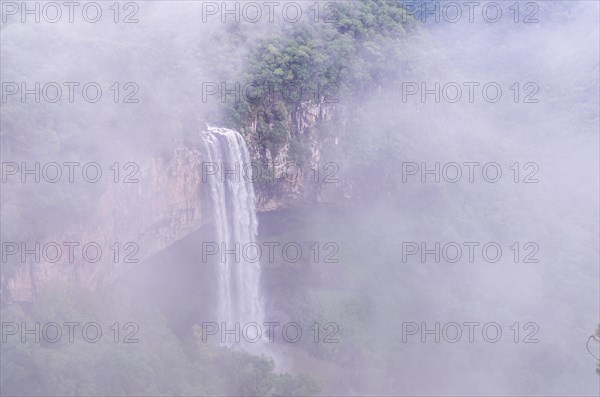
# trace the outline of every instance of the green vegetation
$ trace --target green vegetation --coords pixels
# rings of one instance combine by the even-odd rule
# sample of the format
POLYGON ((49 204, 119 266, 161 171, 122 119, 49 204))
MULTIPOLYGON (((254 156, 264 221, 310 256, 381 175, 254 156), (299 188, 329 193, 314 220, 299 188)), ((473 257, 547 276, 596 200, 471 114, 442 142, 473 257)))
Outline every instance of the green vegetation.
MULTIPOLYGON (((4 395, 112 395, 180 395, 235 395, 239 396, 270 395, 313 395, 319 391, 319 383, 305 375, 275 374, 273 362, 270 358, 255 356, 202 342, 199 326, 195 326, 190 338, 181 339, 170 330, 161 312, 132 304, 125 294, 108 291, 95 294, 58 288, 52 291, 47 291, 30 307, 12 305, 2 309, 3 327, 10 322, 27 324, 27 329, 33 329, 35 321, 43 325, 49 323, 77 322, 81 324, 74 332, 74 342, 69 342, 68 327, 62 326, 62 337, 55 343, 50 343, 41 338, 40 343, 35 343, 33 335, 28 335, 25 343, 20 342, 20 334, 3 336, 7 339, 1 345, 2 374, 0 385, 4 395), (99 341, 92 343, 82 338, 82 325, 93 322, 99 323, 103 333, 99 341), (115 343, 115 330, 110 328, 117 321, 120 329, 115 343), (133 327, 123 328, 130 321, 140 326, 136 333, 133 327), (136 339, 138 343, 123 343, 136 339)), ((49 329, 47 340, 54 337, 54 331, 49 329)), ((87 334, 92 338, 96 335, 93 329, 87 334)))
MULTIPOLYGON (((277 158, 285 147, 290 148, 285 159, 303 166, 311 159, 311 135, 326 149, 330 137, 346 135, 344 124, 356 126, 344 142, 344 156, 351 158, 378 158, 380 153, 364 141, 358 121, 350 118, 360 112, 360 99, 376 92, 397 76, 403 62, 402 43, 416 23, 398 2, 382 0, 339 2, 336 11, 326 22, 314 23, 283 24, 274 32, 257 34, 251 25, 231 24, 215 34, 215 44, 199 62, 212 73, 220 69, 230 82, 247 82, 252 84, 263 100, 255 101, 228 102, 213 110, 221 116, 212 115, 228 126, 240 130, 248 137, 251 145, 258 149, 259 157, 252 159, 263 177, 269 174, 268 160, 277 158), (301 119, 308 109, 318 113, 322 107, 339 105, 353 110, 347 114, 334 113, 334 120, 319 119, 315 131, 308 130, 301 119), (249 49, 241 71, 231 59, 241 46, 249 49)), ((77 128, 84 120, 93 119, 94 111, 91 107, 64 126, 59 123, 46 121, 57 119, 56 108, 50 104, 28 106, 27 118, 15 105, 2 106, 2 161, 27 161, 30 168, 32 161, 49 162, 64 159, 84 163, 103 158, 107 153, 100 153, 93 136, 100 136, 120 142, 132 141, 145 152, 153 150, 149 142, 156 141, 161 143, 163 151, 169 152, 168 146, 191 133, 186 129, 160 130, 160 137, 155 135, 143 119, 136 120, 139 131, 132 131, 133 136, 120 136, 118 131, 81 130, 77 128)), ((2 241, 33 241, 82 220, 93 211, 104 186, 93 184, 36 184, 15 182, 17 177, 11 177, 2 190, 2 241)), ((6 263, 0 270, 5 277, 14 273, 15 265, 6 263)), ((111 146, 111 164, 120 148, 111 146)), ((265 181, 259 180, 257 184, 259 190, 265 181)), ((125 154, 127 145, 122 143, 125 154)))
MULTIPOLYGON (((261 156, 252 160, 262 169, 288 149, 287 159, 303 165, 311 155, 311 139, 318 139, 324 148, 332 137, 344 136, 340 155, 353 158, 352 167, 368 167, 394 157, 397 141, 387 135, 392 126, 375 145, 361 134, 369 120, 360 104, 397 77, 403 64, 403 43, 415 23, 398 2, 384 0, 341 2, 332 23, 289 24, 256 39, 252 31, 233 25, 228 35, 222 37, 214 57, 206 57, 215 68, 225 68, 230 80, 251 83, 256 91, 262 93, 261 100, 230 102, 219 109, 223 124, 242 131, 261 156), (237 46, 250 46, 241 75, 229 62, 237 46), (318 115, 315 130, 310 130, 302 118, 310 112, 318 115), (338 108, 330 121, 318 114, 327 108, 338 108)), ((52 291, 46 291, 31 305, 14 304, 2 308, 2 322, 98 322, 105 332, 114 322, 139 324, 139 343, 114 343, 111 331, 97 343, 85 342, 80 334, 73 343, 65 342, 66 334, 60 343, 21 343, 14 335, 2 344, 2 392, 8 395, 310 395, 320 392, 320 383, 304 374, 274 374, 273 360, 203 343, 197 327, 184 337, 173 332, 162 313, 134 304, 121 292, 108 291, 92 293, 58 288, 52 291)), ((276 308, 305 323, 335 321, 341 325, 339 337, 346 343, 329 345, 308 343, 300 347, 311 354, 348 368, 348 376, 352 376, 358 363, 372 365, 377 374, 368 376, 375 384, 393 375, 385 371, 386 365, 399 359, 389 345, 377 349, 379 357, 363 357, 364 352, 355 346, 368 343, 371 337, 366 331, 375 316, 382 317, 387 313, 374 313, 373 307, 399 296, 372 296, 367 292, 376 290, 386 258, 375 257, 367 250, 382 242, 361 240, 351 235, 343 235, 364 254, 342 259, 345 268, 331 265, 332 271, 306 272, 301 263, 297 269, 284 269, 276 264, 267 270, 271 284, 265 287, 283 303, 276 308), (339 284, 354 292, 349 294, 335 288, 309 287, 316 272, 325 284, 336 284, 340 275, 344 278, 339 284), (364 267, 366 260, 377 262, 364 267)), ((3 241, 26 241, 39 238, 83 218, 94 208, 101 187, 78 191, 77 187, 26 185, 15 183, 2 191, 3 241)), ((80 131, 60 132, 49 127, 40 132, 37 124, 21 128, 27 135, 14 133, 18 124, 10 109, 4 107, 3 114, 10 123, 11 134, 2 136, 4 153, 17 160, 31 158, 52 161, 57 153, 74 158, 92 158, 93 148, 80 131)), ((312 240, 332 241, 331 235, 322 238, 312 230, 302 229, 289 235, 288 242, 309 236, 312 240)), ((335 225, 328 229, 314 218, 306 218, 306 222, 340 234, 352 232, 335 225)), ((174 129, 177 136, 162 136, 160 142, 177 140, 188 132, 174 129)), ((10 276, 15 267, 3 263, 2 276, 10 276)), ((40 106, 34 118, 44 120, 47 109, 40 106)), ((353 172, 349 163, 346 172, 353 172)))
POLYGON ((315 24, 289 24, 283 27, 281 32, 263 37, 248 56, 245 68, 239 81, 247 82, 251 87, 242 101, 231 103, 225 111, 226 123, 250 136, 261 148, 262 161, 266 161, 267 151, 270 158, 275 158, 285 146, 289 145, 290 157, 301 164, 306 160, 308 135, 315 131, 305 131, 301 118, 307 110, 340 104, 344 106, 353 106, 397 77, 402 60, 402 43, 415 22, 407 13, 403 6, 397 2, 369 0, 367 1, 338 3, 338 9, 331 21, 315 24), (251 101, 247 98, 257 98, 251 101))

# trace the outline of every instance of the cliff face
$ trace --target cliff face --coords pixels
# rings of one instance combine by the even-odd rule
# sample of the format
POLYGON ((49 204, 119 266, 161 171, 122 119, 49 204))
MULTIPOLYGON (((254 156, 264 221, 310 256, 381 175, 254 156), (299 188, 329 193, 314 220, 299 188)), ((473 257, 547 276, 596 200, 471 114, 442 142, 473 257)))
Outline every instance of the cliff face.
MULTIPOLYGON (((79 223, 56 233, 40 243, 56 242, 60 245, 65 242, 79 242, 74 261, 70 261, 65 246, 60 260, 55 263, 30 261, 19 265, 16 274, 3 282, 3 297, 10 301, 35 301, 37 291, 49 285, 60 283, 75 283, 80 286, 92 289, 115 278, 126 266, 133 266, 195 231, 208 221, 208 217, 202 214, 203 203, 202 166, 203 157, 200 148, 189 145, 180 145, 170 153, 158 156, 150 156, 140 163, 139 182, 112 184, 107 185, 93 212, 79 223), (83 259, 80 248, 87 243, 96 243, 102 250, 100 259, 93 263, 83 259), (115 250, 120 254, 115 259, 115 250)), ((308 158, 303 166, 297 168, 290 156, 290 143, 286 145, 275 158, 267 156, 268 165, 275 171, 273 180, 255 184, 257 211, 261 212, 331 201, 340 195, 340 182, 324 183, 325 177, 336 180, 335 168, 324 169, 325 165, 321 161, 321 144, 316 134, 316 125, 329 116, 330 109, 316 105, 302 105, 290 117, 289 128, 308 143, 308 158)), ((264 151, 250 138, 248 144, 253 161, 259 160, 264 151)), ((92 247, 90 257, 95 252, 92 247)))
MULTIPOLYGON (((109 184, 100 198, 94 212, 81 222, 55 234, 40 243, 57 242, 60 246, 64 242, 77 242, 81 244, 75 251, 72 262, 63 246, 63 254, 56 263, 31 261, 18 266, 16 274, 5 282, 3 294, 9 301, 30 301, 35 299, 37 291, 49 285, 59 283, 75 283, 80 286, 92 289, 100 284, 113 278, 127 266, 133 266, 196 230, 203 224, 201 192, 201 169, 198 165, 203 160, 200 152, 197 148, 179 147, 168 155, 152 157, 140 163, 139 183, 129 183, 109 184), (84 261, 81 248, 86 243, 96 243, 102 250, 98 262, 84 261)), ((97 256, 91 247, 88 259, 97 256)))
MULTIPOLYGON (((290 136, 287 144, 273 156, 250 138, 248 143, 252 157, 256 161, 261 161, 269 170, 267 179, 255 185, 258 212, 263 212, 286 208, 311 205, 333 201, 341 194, 342 181, 339 180, 337 165, 322 159, 323 145, 327 143, 318 135, 317 128, 320 123, 331 118, 334 108, 325 104, 301 103, 296 110, 290 114, 287 127, 290 136), (303 157, 301 162, 294 158, 290 145, 291 140, 303 141, 307 148, 307 152, 303 157)), ((248 136, 256 136, 256 124, 247 127, 248 136)))

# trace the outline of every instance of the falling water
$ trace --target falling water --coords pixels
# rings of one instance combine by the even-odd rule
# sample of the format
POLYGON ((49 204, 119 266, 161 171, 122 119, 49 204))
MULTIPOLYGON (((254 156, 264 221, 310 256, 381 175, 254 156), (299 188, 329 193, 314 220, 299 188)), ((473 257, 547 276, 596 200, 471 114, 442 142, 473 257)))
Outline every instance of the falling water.
POLYGON ((218 278, 218 289, 219 299, 217 312, 218 322, 225 322, 230 328, 238 321, 242 327, 249 322, 262 324, 264 316, 263 304, 260 292, 260 262, 253 259, 258 258, 255 240, 258 226, 255 208, 255 198, 250 167, 250 157, 245 141, 239 133, 233 130, 208 126, 207 131, 202 134, 205 146, 204 153, 204 165, 208 164, 216 175, 206 175, 206 182, 210 198, 210 203, 217 243, 219 247, 218 278), (226 249, 231 253, 222 256, 226 249), (233 250, 237 252, 237 257, 233 254, 233 250))

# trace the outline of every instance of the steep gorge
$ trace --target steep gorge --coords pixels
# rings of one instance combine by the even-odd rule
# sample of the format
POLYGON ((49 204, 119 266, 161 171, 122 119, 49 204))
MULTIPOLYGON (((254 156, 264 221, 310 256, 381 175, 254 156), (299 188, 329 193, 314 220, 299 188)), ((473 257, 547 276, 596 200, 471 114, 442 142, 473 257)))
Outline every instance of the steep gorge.
MULTIPOLYGON (((83 245, 89 242, 97 243, 102 248, 102 254, 97 262, 92 263, 77 254, 72 262, 67 254, 54 263, 42 259, 19 264, 14 274, 2 281, 2 293, 4 302, 19 301, 33 301, 40 289, 59 283, 72 283, 88 289, 93 289, 104 283, 109 283, 119 276, 124 269, 135 266, 174 243, 181 240, 212 220, 204 201, 207 185, 203 183, 203 162, 208 162, 201 143, 188 141, 178 145, 169 152, 148 156, 140 165, 139 182, 130 184, 108 184, 100 196, 94 210, 78 222, 45 238, 40 244, 54 242, 79 242, 83 245), (115 254, 118 249, 120 257, 115 261, 115 254)), ((255 183, 257 211, 262 212, 307 205, 329 199, 338 193, 336 187, 316 182, 308 167, 299 167, 289 157, 289 147, 275 158, 269 158, 269 166, 274 173, 265 183, 255 183), (286 177, 286 170, 299 170, 298 178, 286 177)), ((296 113, 288 122, 297 124, 311 142, 310 162, 320 166, 320 143, 314 133, 316 126, 324 116, 318 107, 304 106, 302 111, 296 113)), ((250 158, 253 163, 260 161, 261 148, 249 139, 250 158)))

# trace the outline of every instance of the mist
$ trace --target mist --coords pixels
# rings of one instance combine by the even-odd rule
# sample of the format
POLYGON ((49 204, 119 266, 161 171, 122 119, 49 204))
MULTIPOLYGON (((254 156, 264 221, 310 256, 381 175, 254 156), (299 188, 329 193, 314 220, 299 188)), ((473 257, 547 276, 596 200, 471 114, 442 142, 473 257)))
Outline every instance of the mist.
MULTIPOLYGON (((220 2, 118 2, 119 15, 105 2, 98 24, 63 16, 57 23, 21 21, 20 3, 2 1, 1 47, 2 261, 2 395, 532 395, 591 396, 600 393, 597 360, 586 351, 586 340, 599 356, 598 343, 587 341, 600 321, 600 151, 600 6, 594 1, 499 2, 502 15, 481 13, 488 1, 476 6, 470 21, 468 7, 460 2, 368 1, 358 2, 277 3, 272 23, 264 12, 257 22, 223 16, 220 2), (21 242, 97 241, 107 255, 118 242, 122 256, 94 262, 25 258, 12 252, 21 242), (334 87, 335 102, 327 103, 327 88, 312 100, 257 104, 233 89, 239 84, 286 81, 309 89, 334 87), (98 345, 83 337, 51 344, 24 338, 21 327, 68 321, 99 323, 105 336, 98 345), (62 178, 58 184, 23 176, 22 164, 38 163, 97 162, 104 175, 99 183, 62 178), (222 323, 261 324, 264 336, 257 344, 224 335, 222 323), (260 261, 233 260, 221 251, 236 244, 262 246, 260 261), (63 95, 56 103, 32 93, 21 96, 23 81, 28 89, 55 81, 63 95), (304 336, 293 342, 264 325, 297 323, 304 336), (295 163, 305 173, 291 184, 281 176, 281 163, 295 163), (293 24, 281 11, 288 3, 301 4, 303 18, 293 24), (81 87, 92 81, 103 90, 98 102, 82 96, 81 87), (296 262, 279 248, 289 242, 301 247, 305 254, 296 262), (252 163, 255 180, 235 179, 232 171, 252 163), (123 343, 129 328, 130 323, 138 342, 123 343), (255 175, 267 169, 279 175, 274 180, 255 175), (64 82, 76 82, 72 102, 64 82), (221 167, 215 180, 207 167, 207 163, 221 167), (118 338, 110 326, 117 321, 122 332, 118 338), (275 259, 265 253, 276 242, 275 259), (128 185, 127 174, 140 181, 128 185)), ((244 1, 227 3, 245 10, 244 1)))

